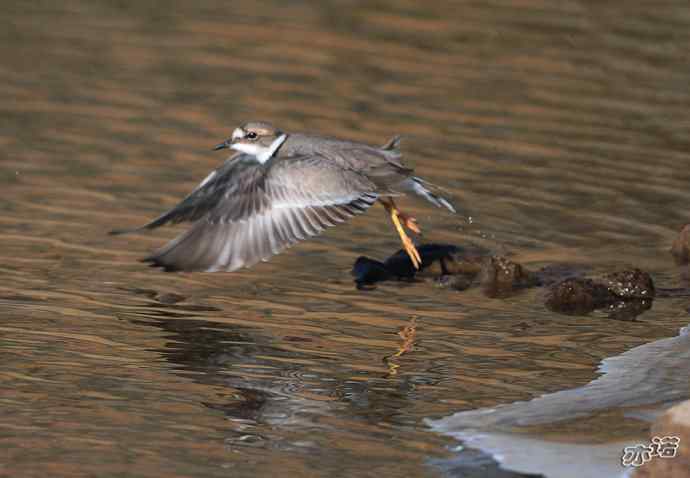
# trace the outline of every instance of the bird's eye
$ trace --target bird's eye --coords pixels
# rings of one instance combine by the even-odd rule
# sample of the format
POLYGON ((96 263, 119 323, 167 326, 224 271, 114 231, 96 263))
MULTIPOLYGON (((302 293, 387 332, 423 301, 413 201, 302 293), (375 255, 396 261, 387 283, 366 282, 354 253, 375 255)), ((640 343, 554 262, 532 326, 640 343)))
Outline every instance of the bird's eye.
POLYGON ((256 139, 257 137, 257 133, 255 132, 250 132, 245 136, 249 139, 256 139))

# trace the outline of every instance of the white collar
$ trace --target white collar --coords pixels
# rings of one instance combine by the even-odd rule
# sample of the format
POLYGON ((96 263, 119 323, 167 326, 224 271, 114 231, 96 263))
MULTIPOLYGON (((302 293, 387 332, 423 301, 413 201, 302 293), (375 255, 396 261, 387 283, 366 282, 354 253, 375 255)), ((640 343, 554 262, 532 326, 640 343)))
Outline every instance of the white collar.
POLYGON ((275 139, 268 149, 261 153, 256 156, 257 160, 262 164, 269 160, 276 152, 285 141, 287 138, 287 134, 282 134, 277 138, 275 139))
POLYGON ((269 160, 276 152, 285 141, 287 138, 287 134, 282 134, 272 142, 272 144, 267 148, 262 148, 255 143, 240 143, 232 145, 231 148, 249 155, 253 156, 256 160, 262 164, 269 160))

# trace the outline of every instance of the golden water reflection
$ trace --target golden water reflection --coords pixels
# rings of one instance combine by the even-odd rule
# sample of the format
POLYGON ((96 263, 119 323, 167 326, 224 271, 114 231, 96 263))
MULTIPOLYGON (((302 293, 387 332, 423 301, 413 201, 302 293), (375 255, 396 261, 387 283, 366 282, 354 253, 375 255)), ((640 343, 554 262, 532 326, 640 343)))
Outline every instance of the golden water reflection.
MULTIPOLYGON (((559 262, 594 273, 632 264, 650 272, 659 287, 683 287, 682 275, 667 253, 675 233, 687 221, 690 199, 688 38, 690 14, 684 1, 655 8, 612 2, 567 1, 474 2, 233 2, 159 2, 148 4, 72 1, 60 2, 4 2, 0 19, 0 148, 0 177, 1 365, 0 475, 264 476, 425 476, 439 473, 426 460, 446 455, 450 441, 427 430, 421 419, 526 399, 590 382, 601 359, 655 339, 673 336, 687 321, 688 298, 659 299, 638 321, 623 324, 600 316, 568 317, 547 312, 538 288, 507 299, 487 299, 478 288, 459 293, 425 284, 386 284, 366 293, 355 290, 348 269, 360 254, 381 259, 399 247, 383 212, 376 210, 251 270, 233 274, 163 274, 136 261, 176 232, 110 238, 109 229, 142 224, 176 202, 224 158, 208 150, 237 125, 250 119, 268 119, 288 130, 307 130, 379 144, 395 133, 404 134, 403 151, 421 175, 448 188, 463 214, 453 217, 420 203, 408 202, 430 241, 460 244, 474 243, 505 254, 533 269, 559 262), (415 322, 413 349, 392 359, 412 318, 415 322)), ((620 420, 603 418, 600 426, 615 431, 620 420)))

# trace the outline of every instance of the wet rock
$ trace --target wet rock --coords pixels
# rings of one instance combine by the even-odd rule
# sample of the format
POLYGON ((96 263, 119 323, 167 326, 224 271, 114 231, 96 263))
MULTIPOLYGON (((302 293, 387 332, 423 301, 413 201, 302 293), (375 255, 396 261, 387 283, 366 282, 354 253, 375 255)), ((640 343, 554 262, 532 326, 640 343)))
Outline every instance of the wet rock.
POLYGON ((548 290, 545 303, 548 309, 561 313, 576 315, 585 315, 597 309, 608 309, 610 318, 618 320, 633 320, 639 315, 650 308, 655 294, 655 290, 651 276, 647 273, 638 269, 632 269, 607 274, 598 279, 580 278, 569 278, 551 285, 548 290))
POLYGON ((654 444, 654 437, 658 437, 661 447, 665 447, 667 455, 671 455, 671 448, 675 448, 675 456, 655 456, 635 471, 632 478, 690 478, 690 401, 686 401, 669 409, 653 424, 650 435, 650 443, 654 444), (678 437, 677 448, 674 446, 675 440, 667 440, 660 442, 666 437, 678 437))
POLYGON ((390 280, 413 280, 431 278, 438 287, 462 291, 478 283, 488 297, 506 297, 526 288, 544 285, 548 287, 545 303, 546 307, 555 312, 573 315, 584 315, 598 309, 606 309, 610 318, 618 320, 633 320, 642 313, 650 309, 656 293, 653 282, 649 274, 638 269, 633 269, 614 272, 595 278, 572 277, 583 272, 582 266, 562 265, 547 266, 535 273, 503 256, 488 256, 485 250, 466 248, 444 244, 427 244, 417 247, 422 259, 420 270, 416 270, 406 252, 402 248, 383 262, 365 257, 358 257, 352 270, 358 289, 370 289, 380 282, 390 280))
POLYGON ((419 252, 424 262, 425 255, 429 253, 429 265, 421 269, 418 274, 422 276, 429 275, 436 277, 444 275, 463 275, 472 278, 480 274, 482 259, 487 252, 482 250, 464 247, 441 245, 433 245, 427 250, 426 246, 422 246, 423 252, 419 252))
MULTIPOLYGON (((365 257, 359 257, 353 266, 352 273, 359 288, 366 288, 382 281, 391 280, 411 280, 417 278, 431 277, 436 279, 446 276, 466 275, 470 281, 481 271, 481 252, 470 249, 444 244, 425 244, 417 248, 422 260, 420 270, 416 270, 406 252, 402 248, 383 262, 365 257)), ((465 280, 456 280, 444 279, 439 281, 440 285, 454 288, 469 287, 465 280)))
POLYGON ((465 275, 441 275, 437 280, 437 285, 442 288, 446 288, 461 291, 468 289, 473 283, 473 279, 465 275))
POLYGON ((484 262, 481 272, 480 281, 484 290, 486 295, 490 297, 496 297, 507 296, 520 289, 536 286, 538 282, 537 276, 519 264, 513 262, 502 256, 493 256, 484 262))
POLYGON ((634 321, 637 317, 651 308, 653 301, 652 299, 632 299, 630 300, 619 300, 607 306, 608 318, 616 320, 629 321, 634 321))
POLYGON ((672 246, 671 252, 676 261, 679 265, 686 265, 690 263, 690 224, 686 224, 681 230, 674 242, 672 246))
POLYGON ((356 260, 352 270, 352 274, 354 277, 358 288, 365 288, 379 282, 392 279, 393 275, 389 272, 384 263, 362 256, 356 260))
POLYGON ((650 275, 638 269, 633 269, 605 275, 601 280, 604 285, 609 289, 609 291, 618 297, 625 299, 647 299, 655 297, 655 289, 650 275))
POLYGON ((387 269, 394 275, 400 278, 411 278, 417 276, 434 276, 462 274, 477 274, 481 268, 480 263, 481 259, 479 254, 458 246, 442 244, 425 244, 417 248, 422 260, 419 271, 415 270, 407 253, 401 249, 387 259, 384 263, 387 269))
POLYGON ((597 283, 591 279, 579 278, 569 278, 555 284, 549 288, 546 299, 546 306, 550 309, 557 312, 576 315, 583 315, 593 311, 615 301, 615 296, 611 294, 605 285, 597 283))

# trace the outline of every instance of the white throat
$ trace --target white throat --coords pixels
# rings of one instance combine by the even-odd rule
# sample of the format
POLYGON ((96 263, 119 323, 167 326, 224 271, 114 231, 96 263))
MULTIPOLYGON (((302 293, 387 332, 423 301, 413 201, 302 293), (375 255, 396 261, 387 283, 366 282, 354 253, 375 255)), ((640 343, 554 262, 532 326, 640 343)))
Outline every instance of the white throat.
POLYGON ((249 144, 245 143, 233 144, 231 148, 253 156, 262 164, 269 160, 276 152, 285 141, 287 138, 287 134, 282 134, 272 142, 269 147, 265 147, 255 144, 249 144))

